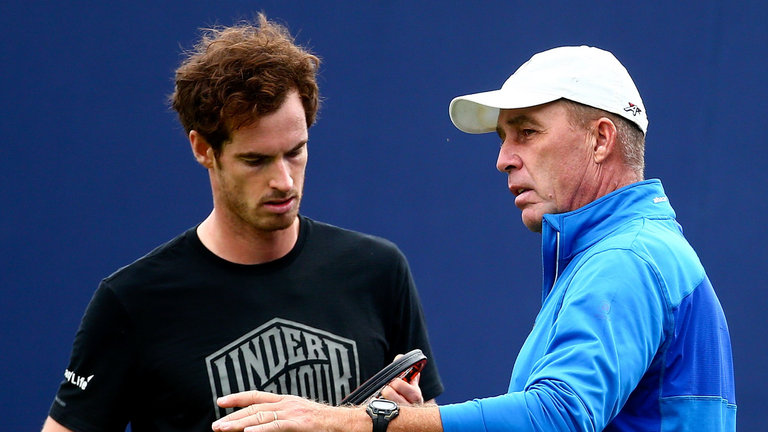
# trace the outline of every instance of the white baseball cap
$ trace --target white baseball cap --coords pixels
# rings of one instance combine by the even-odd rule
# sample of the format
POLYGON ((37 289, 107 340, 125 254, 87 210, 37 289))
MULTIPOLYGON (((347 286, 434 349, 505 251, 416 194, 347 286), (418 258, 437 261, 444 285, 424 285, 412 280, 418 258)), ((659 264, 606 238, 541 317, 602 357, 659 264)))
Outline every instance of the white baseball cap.
POLYGON ((598 48, 585 46, 567 46, 555 48, 536 54, 510 76, 499 90, 471 94, 454 98, 450 103, 449 114, 454 125, 464 132, 476 134, 495 131, 500 109, 526 108, 554 101, 563 98, 619 115, 636 124, 646 134, 648 122, 645 108, 637 88, 624 66, 609 52, 598 48))

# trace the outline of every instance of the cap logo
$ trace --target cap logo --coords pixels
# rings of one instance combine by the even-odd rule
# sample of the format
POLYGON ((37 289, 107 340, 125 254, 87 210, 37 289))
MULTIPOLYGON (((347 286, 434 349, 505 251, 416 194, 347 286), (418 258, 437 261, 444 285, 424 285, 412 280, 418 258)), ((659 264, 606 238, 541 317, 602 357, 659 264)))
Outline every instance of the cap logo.
POLYGON ((641 112, 643 111, 636 105, 630 102, 629 101, 629 106, 624 108, 625 113, 626 112, 631 112, 633 116, 635 116, 641 112))

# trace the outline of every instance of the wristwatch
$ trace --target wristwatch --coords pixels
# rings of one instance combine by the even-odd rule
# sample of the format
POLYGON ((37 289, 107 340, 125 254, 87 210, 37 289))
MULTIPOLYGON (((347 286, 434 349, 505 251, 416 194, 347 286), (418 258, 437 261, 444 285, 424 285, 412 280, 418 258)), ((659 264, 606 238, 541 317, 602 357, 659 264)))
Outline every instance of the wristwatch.
POLYGON ((385 399, 372 399, 369 403, 366 409, 367 414, 372 418, 373 426, 372 432, 386 432, 389 422, 399 415, 399 408, 396 402, 385 399))

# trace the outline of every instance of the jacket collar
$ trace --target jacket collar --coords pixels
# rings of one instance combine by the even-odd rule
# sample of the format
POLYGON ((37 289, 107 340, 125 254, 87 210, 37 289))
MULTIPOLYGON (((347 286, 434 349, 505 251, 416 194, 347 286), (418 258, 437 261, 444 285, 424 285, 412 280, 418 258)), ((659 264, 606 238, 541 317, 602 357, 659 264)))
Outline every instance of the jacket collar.
POLYGON ((649 218, 675 218, 675 213, 669 203, 660 180, 650 179, 625 186, 578 209, 565 213, 544 215, 542 227, 543 299, 548 295, 556 280, 573 257, 591 246, 628 221, 642 217, 649 218))

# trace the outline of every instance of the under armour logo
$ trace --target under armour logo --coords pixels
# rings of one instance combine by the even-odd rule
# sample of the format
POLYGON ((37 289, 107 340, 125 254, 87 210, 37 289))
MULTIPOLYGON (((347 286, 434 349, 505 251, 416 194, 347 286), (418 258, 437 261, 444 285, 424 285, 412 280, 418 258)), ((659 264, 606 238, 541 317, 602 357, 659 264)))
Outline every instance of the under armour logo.
POLYGON ((634 104, 630 102, 628 107, 624 107, 624 111, 629 112, 631 112, 635 117, 638 113, 642 112, 641 108, 634 104))

